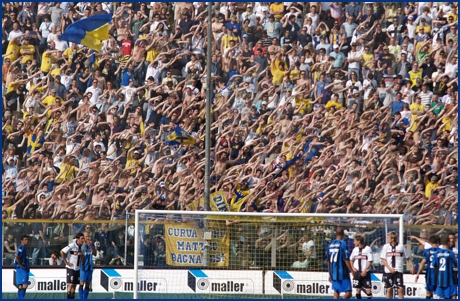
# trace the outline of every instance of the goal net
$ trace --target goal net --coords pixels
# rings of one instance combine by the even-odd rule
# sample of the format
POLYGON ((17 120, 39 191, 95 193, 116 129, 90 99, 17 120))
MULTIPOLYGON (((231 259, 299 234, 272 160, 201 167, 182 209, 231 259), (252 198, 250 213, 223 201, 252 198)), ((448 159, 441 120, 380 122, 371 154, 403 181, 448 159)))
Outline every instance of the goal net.
POLYGON ((198 212, 142 210, 136 211, 135 219, 134 266, 134 283, 138 283, 138 287, 134 289, 134 299, 159 298, 250 298, 258 299, 278 298, 330 298, 333 294, 328 278, 325 256, 327 247, 335 237, 335 228, 341 225, 345 230, 345 238, 350 254, 354 246, 354 237, 359 234, 364 236, 366 245, 371 246, 374 251, 374 260, 372 268, 373 293, 384 296, 381 274, 384 270, 379 258, 382 246, 386 241, 386 232, 395 231, 403 238, 402 215, 380 215, 288 214, 276 214, 212 212, 198 212))

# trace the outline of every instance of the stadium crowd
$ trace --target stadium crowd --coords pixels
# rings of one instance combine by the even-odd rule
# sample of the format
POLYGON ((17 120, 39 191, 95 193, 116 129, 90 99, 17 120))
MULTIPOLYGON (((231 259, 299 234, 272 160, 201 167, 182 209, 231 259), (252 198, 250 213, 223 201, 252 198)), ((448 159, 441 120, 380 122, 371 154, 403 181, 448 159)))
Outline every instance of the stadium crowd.
MULTIPOLYGON (((229 205, 246 212, 316 213, 403 213, 406 224, 427 225, 458 225, 458 219, 458 124, 457 112, 458 2, 363 3, 311 2, 214 3, 210 21, 205 2, 92 3, 2 2, 2 89, 3 101, 2 136, 2 220, 30 219, 91 221, 124 220, 126 214, 138 209, 201 210, 204 185, 204 139, 207 67, 212 69, 212 192, 222 191, 229 205), (102 14, 112 14, 111 38, 104 41, 100 52, 60 39, 60 35, 75 21, 102 14), (171 138, 179 127, 194 137, 194 143, 182 144, 171 138), (212 21, 212 41, 207 40, 207 23, 212 21), (206 62, 206 49, 212 47, 212 62, 206 62)), ((45 246, 48 240, 40 223, 28 230, 45 246)), ((65 229, 58 227, 56 238, 65 229)))

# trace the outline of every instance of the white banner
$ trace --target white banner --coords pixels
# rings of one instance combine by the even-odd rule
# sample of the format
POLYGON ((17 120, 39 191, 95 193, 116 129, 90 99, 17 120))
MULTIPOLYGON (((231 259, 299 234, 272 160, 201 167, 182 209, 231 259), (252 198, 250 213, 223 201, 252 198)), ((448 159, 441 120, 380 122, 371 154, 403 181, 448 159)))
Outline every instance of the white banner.
MULTIPOLYGON (((256 271, 198 270, 175 270, 171 269, 167 270, 144 269, 139 271, 139 278, 138 287, 140 292, 153 293, 179 293, 188 294, 198 293, 227 294, 262 294, 262 271, 256 271)), ((93 292, 133 292, 134 288, 134 270, 130 269, 103 268, 105 269, 94 269, 92 285, 93 292)), ((29 292, 66 292, 67 287, 66 282, 66 271, 64 267, 60 269, 32 269, 29 276, 29 292)), ((18 292, 14 282, 15 276, 15 269, 2 269, 2 292, 6 293, 11 292, 18 292)))
MULTIPOLYGON (((278 294, 282 295, 286 294, 291 295, 312 295, 333 296, 332 285, 328 280, 329 276, 327 272, 321 272, 317 273, 311 272, 287 271, 267 271, 265 277, 265 290, 266 294, 278 294)), ((425 298, 426 293, 425 291, 424 276, 419 277, 419 281, 415 284, 415 276, 411 275, 404 275, 405 293, 405 298, 425 298)), ((371 273, 372 289, 373 297, 385 297, 384 285, 382 282, 382 274, 375 274, 371 273)))
MULTIPOLYGON (((332 296, 331 283, 328 282, 328 273, 307 271, 303 272, 295 271, 265 271, 265 290, 262 289, 263 283, 263 272, 247 270, 176 270, 172 269, 166 270, 142 269, 139 273, 139 280, 138 287, 140 292, 155 293, 174 293, 191 294, 195 293, 230 294, 259 294, 280 295, 290 294, 303 295, 313 295, 332 296)), ((128 269, 105 268, 94 270, 92 284, 93 292, 134 292, 134 270, 128 269)), ((30 283, 28 291, 33 292, 65 292, 67 287, 66 282, 66 273, 65 268, 59 269, 32 269, 29 279, 30 283)), ((405 298, 425 298, 424 276, 420 277, 419 282, 415 284, 415 275, 404 275, 405 291, 405 298)), ((14 282, 15 276, 15 269, 2 269, 2 292, 17 292, 14 282)), ((385 293, 383 287, 382 274, 371 274, 373 296, 378 297, 384 297, 385 293)))

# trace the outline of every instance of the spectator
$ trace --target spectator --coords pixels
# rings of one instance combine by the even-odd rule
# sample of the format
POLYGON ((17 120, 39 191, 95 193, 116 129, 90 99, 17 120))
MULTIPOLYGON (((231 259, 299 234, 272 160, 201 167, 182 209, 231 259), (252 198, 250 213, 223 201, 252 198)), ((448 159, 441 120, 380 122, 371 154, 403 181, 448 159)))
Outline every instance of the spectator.
POLYGON ((63 262, 61 258, 59 253, 56 251, 54 251, 49 259, 49 265, 52 266, 62 266, 63 264, 63 262))
POLYGON ((14 233, 7 233, 6 238, 4 242, 4 246, 3 250, 4 258, 10 262, 5 262, 5 264, 13 264, 15 259, 14 254, 16 253, 18 246, 13 234, 14 233))
MULTIPOLYGON (((211 191, 225 191, 229 205, 243 199, 239 212, 328 212, 404 213, 405 208, 411 208, 409 220, 416 224, 457 224, 456 197, 458 130, 457 22, 453 4, 435 4, 404 6, 398 3, 387 6, 381 3, 343 4, 284 3, 222 4, 214 6, 213 15, 208 21, 205 5, 189 3, 154 3, 150 11, 145 3, 111 5, 87 2, 78 4, 64 3, 28 5, 4 3, 2 87, 3 105, 3 215, 5 220, 27 217, 76 220, 74 227, 36 224, 12 230, 34 235, 31 252, 34 265, 51 252, 49 245, 63 242, 68 233, 83 227, 87 220, 121 220, 136 209, 196 210, 193 201, 203 197, 205 117, 205 102, 211 102, 211 191), (113 11, 113 21, 100 52, 61 39, 61 35, 74 21, 113 11), (167 140, 178 126, 195 139, 194 145, 183 145, 167 140), (445 189, 446 202, 434 210, 433 199, 441 194, 439 187, 445 189), (211 87, 206 86, 207 67, 212 70, 211 87), (207 22, 212 22, 212 38, 207 40, 207 22), (211 48, 212 62, 206 62, 206 51, 211 48), (206 100, 207 88, 212 89, 212 99, 206 100)), ((94 240, 105 254, 97 260, 120 264, 124 256, 125 237, 118 239, 118 230, 102 224, 95 229, 94 240)), ((242 252, 245 264, 263 265, 270 259, 256 259, 255 254, 266 254, 264 243, 254 241, 242 252)), ((164 241, 155 245, 154 267, 166 265, 164 241)), ((282 254, 296 257, 299 239, 288 237, 282 254)), ((128 241, 127 263, 132 263, 131 245, 128 241)))
POLYGON ((298 260, 294 262, 291 267, 293 268, 300 269, 304 269, 308 268, 308 261, 302 253, 299 253, 297 259, 298 260))

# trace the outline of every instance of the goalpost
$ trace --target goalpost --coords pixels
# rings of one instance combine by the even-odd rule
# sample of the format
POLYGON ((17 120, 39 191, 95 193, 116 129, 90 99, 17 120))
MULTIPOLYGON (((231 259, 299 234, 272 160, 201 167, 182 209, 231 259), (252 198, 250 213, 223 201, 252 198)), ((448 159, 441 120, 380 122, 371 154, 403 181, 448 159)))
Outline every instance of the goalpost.
MULTIPOLYGON (((303 214, 183 211, 137 210, 135 214, 134 259, 134 279, 133 298, 198 298, 197 293, 202 298, 246 298, 259 299, 291 297, 316 298, 324 297, 330 298, 333 293, 328 279, 327 266, 324 260, 327 246, 335 238, 334 229, 341 225, 345 230, 347 246, 350 253, 353 247, 353 238, 359 234, 364 236, 366 244, 372 246, 377 253, 386 242, 386 234, 390 231, 398 232, 399 242, 404 242, 403 215, 377 214, 303 214)), ((380 275, 383 271, 378 254, 374 253, 374 261, 371 272, 375 274, 372 279, 374 296, 384 294, 380 275)))

